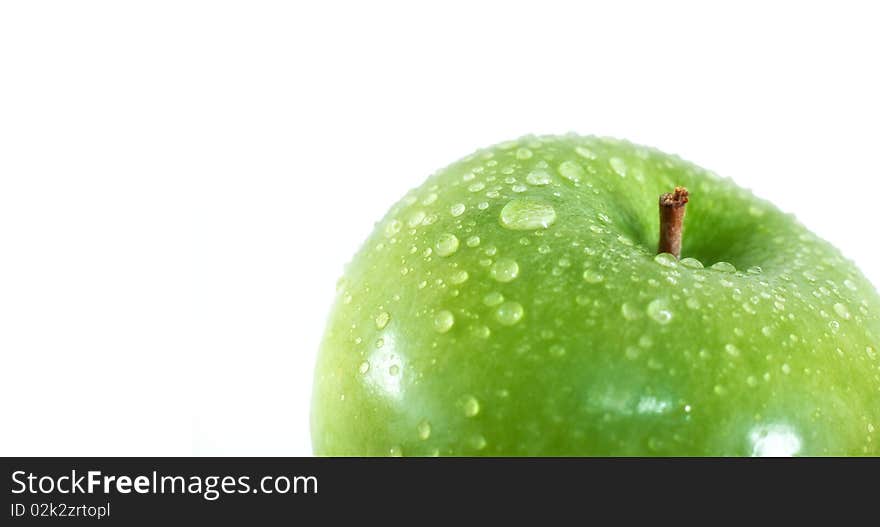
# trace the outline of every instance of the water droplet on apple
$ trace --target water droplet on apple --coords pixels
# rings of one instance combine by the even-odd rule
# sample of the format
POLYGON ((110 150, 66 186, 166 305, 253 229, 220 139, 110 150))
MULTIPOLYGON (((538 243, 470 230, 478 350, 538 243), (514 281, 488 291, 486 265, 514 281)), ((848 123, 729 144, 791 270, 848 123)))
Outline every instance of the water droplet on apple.
POLYGON ((623 245, 628 246, 633 246, 634 242, 629 238, 623 235, 618 235, 617 240, 619 242, 623 245))
POLYGON ((604 276, 598 272, 592 269, 588 269, 583 272, 583 279, 588 283, 594 284, 602 282, 604 280, 604 276))
POLYGON ((722 262, 717 262, 711 265, 710 269, 720 272, 727 273, 734 273, 736 270, 735 266, 730 263, 721 261, 722 262))
POLYGON ((855 291, 857 290, 857 286, 856 285, 853 281, 849 279, 845 279, 843 282, 844 286, 851 290, 855 291))
POLYGON ((364 361, 360 363, 358 370, 360 374, 367 374, 370 368, 370 364, 368 361, 364 361))
POLYGON ((783 363, 781 366, 781 370, 783 373, 784 374, 789 375, 791 371, 791 367, 787 363, 783 363))
POLYGON ((385 237, 392 237, 400 232, 403 226, 401 221, 395 219, 388 223, 385 228, 385 237))
POLYGON ((524 312, 522 305, 517 302, 512 301, 508 301, 503 303, 496 308, 495 315, 496 320, 503 325, 508 326, 514 325, 522 319, 524 312))
POLYGON ((725 352, 732 356, 737 357, 740 355, 740 350, 734 345, 729 343, 724 346, 725 352))
POLYGON ((801 440, 795 430, 788 425, 780 424, 765 424, 755 427, 749 434, 749 439, 752 445, 752 456, 757 457, 789 457, 798 453, 801 448, 801 440))
POLYGON ((493 307, 499 305, 504 301, 504 297, 501 293, 497 292, 490 292, 483 297, 483 303, 489 307, 493 307))
POLYGON ((566 349, 562 346, 557 344, 550 346, 548 351, 550 355, 556 357, 560 357, 566 355, 566 349))
POLYGON ((382 312, 377 315, 375 319, 375 324, 377 329, 384 329, 390 321, 390 314, 386 312, 382 312))
POLYGON ((502 209, 500 215, 500 224, 507 229, 516 230, 527 230, 546 229, 556 221, 556 212, 553 206, 543 200, 524 198, 519 198, 509 201, 502 209))
POLYGON ((455 319, 453 314, 447 310, 441 310, 436 313, 434 318, 433 325, 435 331, 442 333, 446 333, 453 327, 455 319))
POLYGON ((470 438, 470 443, 472 447, 478 450, 483 450, 487 445, 487 441, 484 436, 480 434, 476 434, 470 438))
POLYGON ((698 260, 690 257, 681 258, 680 262, 682 266, 693 269, 701 269, 705 266, 698 260))
POLYGON ((489 338, 492 334, 492 330, 486 326, 480 325, 475 326, 471 326, 470 330, 473 335, 478 338, 485 339, 489 338))
POLYGON ((471 248, 476 247, 480 245, 481 240, 479 236, 473 235, 475 236, 470 236, 466 241, 466 245, 471 248))
POLYGON ((588 148, 583 146, 575 146, 575 152, 582 157, 586 158, 584 159, 594 160, 597 158, 596 154, 588 148))
POLYGON ((526 182, 531 185, 537 186, 541 186, 548 185, 552 180, 550 174, 546 170, 540 169, 536 169, 529 172, 526 177, 526 182))
POLYGON ((517 159, 524 160, 531 158, 533 156, 533 152, 527 148, 524 147, 517 149, 516 154, 517 159))
POLYGON ((422 221, 421 225, 430 225, 436 222, 439 218, 439 216, 435 213, 430 213, 432 214, 427 214, 423 221, 422 221))
POLYGON ((659 264, 663 266, 672 268, 677 266, 678 260, 672 254, 668 253, 660 253, 654 256, 654 261, 659 264))
POLYGON ((423 420, 418 423, 417 428, 417 433, 420 440, 426 440, 430 438, 431 432, 431 425, 427 420, 423 420))
POLYGON ((851 318, 851 314, 846 306, 840 303, 835 303, 833 306, 834 311, 842 318, 845 320, 849 320, 851 318))
POLYGON ((475 336, 482 339, 488 339, 491 335, 491 329, 483 325, 479 325, 474 327, 472 331, 475 336))
POLYGON ((403 456, 403 452, 401 447, 399 446, 392 446, 389 450, 389 456, 392 457, 401 457, 403 456))
POLYGON ((407 223, 408 227, 415 227, 419 225, 423 222, 427 214, 423 211, 420 210, 415 212, 408 218, 407 223))
POLYGON ((693 297, 689 297, 685 302, 686 306, 691 309, 696 310, 700 309, 701 305, 698 299, 697 299, 693 297))
POLYGON ((462 215, 466 210, 466 205, 462 203, 455 203, 450 208, 450 214, 454 217, 458 217, 462 215))
POLYGON ((617 157, 613 157, 609 159, 609 163, 612 169, 615 173, 621 177, 626 177, 627 171, 627 166, 625 162, 621 159, 617 157))
POLYGON ((501 258, 492 265, 490 269, 490 276, 497 281, 504 283, 514 280, 519 275, 519 266, 516 261, 508 258, 501 258))
POLYGON ((454 234, 446 233, 440 236, 435 244, 436 252, 439 256, 444 257, 451 255, 457 251, 459 247, 459 239, 454 234))
POLYGON ((389 374, 392 376, 396 376, 398 375, 400 371, 400 367, 398 365, 394 364, 389 367, 389 374))
POLYGON ((569 160, 561 163, 558 167, 559 172, 562 177, 574 183, 579 183, 583 178, 585 174, 583 168, 575 162, 569 160))
POLYGON ((652 319, 661 324, 668 324, 674 316, 668 306, 668 301, 665 299, 655 299, 648 304, 646 312, 652 319))
POLYGON ((517 140, 509 140, 496 145, 498 149, 503 150, 510 150, 514 148, 519 144, 517 140))
POLYGON ((621 312, 625 319, 632 321, 638 319, 640 315, 639 310, 630 304, 628 303, 623 303, 621 307, 621 312))
POLYGON ((764 271, 763 270, 760 266, 750 266, 746 271, 747 274, 758 275, 756 274, 760 274, 764 271))
POLYGON ((460 270, 453 273, 450 278, 450 282, 456 285, 459 285, 467 281, 469 277, 469 273, 465 270, 460 270))
POLYGON ((467 396, 464 400, 463 405, 464 415, 467 417, 474 417, 478 415, 480 411, 480 404, 478 400, 472 396, 467 396))

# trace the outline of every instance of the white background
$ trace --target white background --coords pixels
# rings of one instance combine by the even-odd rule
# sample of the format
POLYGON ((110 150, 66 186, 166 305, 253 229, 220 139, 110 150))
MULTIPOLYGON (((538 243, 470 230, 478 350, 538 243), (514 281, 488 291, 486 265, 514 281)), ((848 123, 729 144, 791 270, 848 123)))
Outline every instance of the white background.
POLYGON ((344 264, 388 207, 432 172, 481 146, 529 133, 591 133, 622 137, 680 154, 769 198, 839 247, 880 285, 877 227, 880 121, 880 33, 871 3, 749 2, 537 2, 160 2, 4 2, 0 8, 0 436, 0 455, 307 455, 312 366, 336 282, 344 264))

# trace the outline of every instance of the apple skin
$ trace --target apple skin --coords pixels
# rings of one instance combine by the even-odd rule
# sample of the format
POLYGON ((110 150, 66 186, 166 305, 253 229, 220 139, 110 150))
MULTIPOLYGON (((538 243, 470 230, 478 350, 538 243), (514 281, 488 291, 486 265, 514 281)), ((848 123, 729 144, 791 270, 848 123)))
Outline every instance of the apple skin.
POLYGON ((311 421, 314 452, 319 455, 620 456, 879 455, 880 444, 880 297, 854 264, 787 214, 729 181, 674 156, 619 140, 570 135, 529 137, 480 150, 436 173, 392 207, 351 261, 341 278, 316 366, 311 421), (658 196, 680 184, 690 189, 680 263, 669 255, 655 256, 658 236, 658 196))

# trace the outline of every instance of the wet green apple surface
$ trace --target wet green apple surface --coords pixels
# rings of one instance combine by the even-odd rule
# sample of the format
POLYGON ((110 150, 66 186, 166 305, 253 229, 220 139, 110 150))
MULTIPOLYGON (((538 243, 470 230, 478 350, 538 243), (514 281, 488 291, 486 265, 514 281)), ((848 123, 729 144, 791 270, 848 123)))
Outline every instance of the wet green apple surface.
POLYGON ((788 215, 730 182, 679 158, 623 141, 569 135, 525 138, 480 150, 435 174, 391 208, 348 265, 337 292, 316 367, 311 419, 313 446, 317 455, 479 455, 502 456, 684 455, 880 455, 880 297, 851 261, 788 215), (678 184, 690 189, 680 261, 668 254, 658 254, 658 197, 678 184))

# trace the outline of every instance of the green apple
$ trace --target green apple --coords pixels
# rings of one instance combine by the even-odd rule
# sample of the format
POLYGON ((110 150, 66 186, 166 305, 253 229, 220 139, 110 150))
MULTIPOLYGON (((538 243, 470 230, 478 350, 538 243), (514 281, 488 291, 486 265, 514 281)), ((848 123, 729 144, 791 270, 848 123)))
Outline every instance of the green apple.
POLYGON ((316 368, 311 419, 314 452, 320 455, 489 455, 493 456, 672 455, 880 455, 880 297, 854 264, 787 214, 732 183, 677 157, 619 140, 570 135, 525 138, 481 150, 436 173, 392 208, 347 266, 321 347, 316 368), (690 189, 680 258, 658 253, 658 197, 678 184, 690 189))

